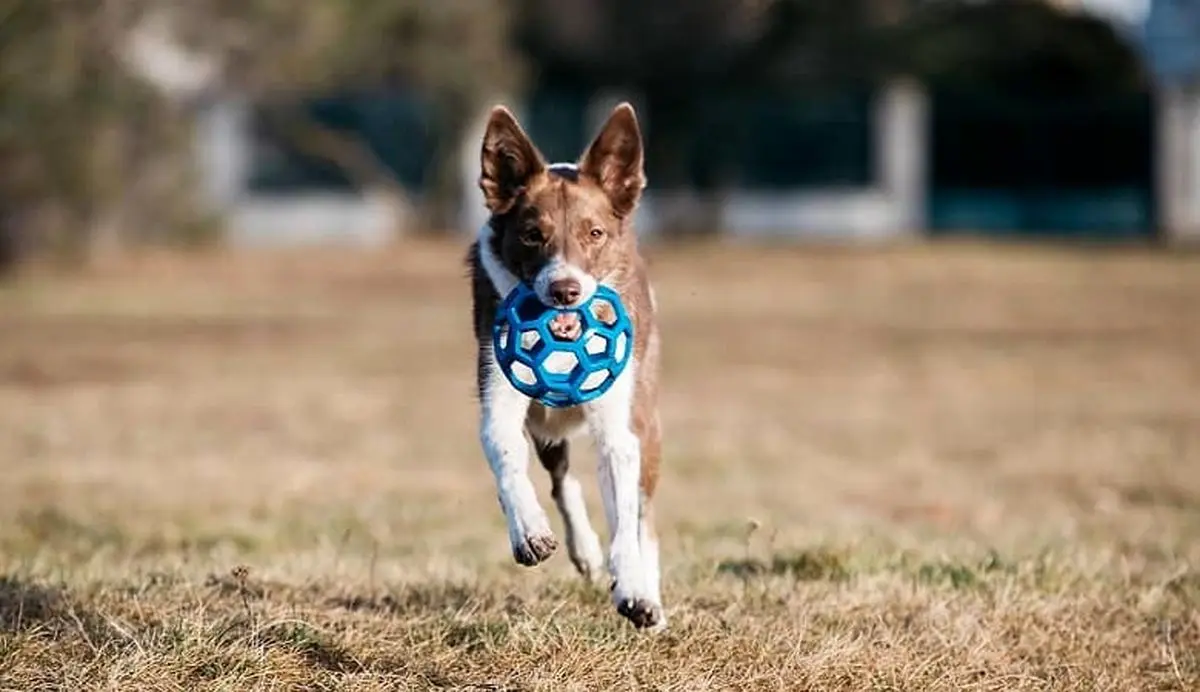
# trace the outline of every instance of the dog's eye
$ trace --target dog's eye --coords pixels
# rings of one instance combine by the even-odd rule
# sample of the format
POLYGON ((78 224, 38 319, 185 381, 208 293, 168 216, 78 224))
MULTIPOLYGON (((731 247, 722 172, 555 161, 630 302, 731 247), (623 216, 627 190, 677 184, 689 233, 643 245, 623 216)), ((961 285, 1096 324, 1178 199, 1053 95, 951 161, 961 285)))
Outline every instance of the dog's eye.
POLYGON ((521 229, 519 234, 519 238, 521 242, 527 245, 537 245, 541 243, 542 237, 540 229, 536 226, 532 226, 521 229))
POLYGON ((598 227, 593 227, 590 231, 589 235, 593 239, 599 239, 604 238, 605 232, 602 228, 598 227))

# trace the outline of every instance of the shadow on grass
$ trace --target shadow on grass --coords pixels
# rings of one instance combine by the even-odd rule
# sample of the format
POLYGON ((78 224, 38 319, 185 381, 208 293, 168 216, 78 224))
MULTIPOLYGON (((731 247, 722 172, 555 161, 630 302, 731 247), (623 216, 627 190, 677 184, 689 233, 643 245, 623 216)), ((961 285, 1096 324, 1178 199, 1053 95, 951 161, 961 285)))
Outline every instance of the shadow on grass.
POLYGON ((316 630, 302 623, 285 623, 269 627, 258 633, 256 639, 259 644, 268 647, 279 647, 293 652, 301 656, 311 666, 335 673, 361 673, 366 668, 343 647, 337 644, 316 630))
POLYGON ((353 611, 365 611, 400 616, 421 613, 456 611, 462 610, 474 601, 487 595, 463 585, 449 584, 421 584, 379 595, 351 595, 337 596, 328 600, 331 605, 353 611))
POLYGON ((23 634, 49 636, 57 640, 83 639, 91 649, 103 649, 111 645, 122 646, 129 643, 126 637, 109 625, 98 613, 80 606, 65 592, 58 588, 42 585, 15 576, 0 576, 0 633, 8 635, 19 635, 23 634))
POLYGON ((845 582, 855 574, 874 573, 893 573, 923 585, 955 589, 981 588, 996 577, 1010 577, 1016 573, 1016 566, 992 552, 980 560, 923 559, 902 555, 897 559, 860 559, 852 561, 846 554, 826 549, 815 549, 797 552, 777 553, 767 558, 730 559, 719 562, 715 571, 720 575, 727 575, 743 580, 762 578, 787 578, 795 581, 826 582, 845 582))
POLYGON ((718 563, 716 570, 718 574, 733 576, 742 579, 757 577, 785 577, 800 581, 843 581, 849 578, 850 572, 842 556, 831 551, 814 550, 794 553, 776 554, 769 559, 749 558, 734 560, 724 560, 718 563))
POLYGON ((0 578, 0 630, 7 634, 15 634, 29 631, 64 619, 70 607, 60 590, 31 583, 15 577, 5 576, 0 578))
POLYGON ((607 606, 608 592, 581 581, 569 580, 538 585, 535 593, 514 593, 469 583, 435 582, 411 584, 389 590, 385 593, 337 595, 325 601, 330 605, 348 610, 381 613, 401 617, 435 614, 458 614, 470 612, 497 612, 511 616, 518 616, 547 603, 566 601, 586 608, 607 606))

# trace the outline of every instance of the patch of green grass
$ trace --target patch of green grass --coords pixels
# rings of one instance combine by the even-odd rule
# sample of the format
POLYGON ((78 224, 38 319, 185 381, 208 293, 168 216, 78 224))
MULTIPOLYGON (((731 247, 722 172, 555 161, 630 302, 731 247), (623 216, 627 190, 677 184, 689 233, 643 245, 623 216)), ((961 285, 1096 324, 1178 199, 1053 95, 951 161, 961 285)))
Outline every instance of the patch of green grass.
POLYGON ((1010 577, 1017 573, 1018 568, 1016 564, 1003 560, 996 552, 991 551, 983 559, 976 561, 963 561, 944 557, 934 560, 923 560, 913 564, 903 564, 902 569, 912 574, 919 583, 955 589, 976 588, 982 587, 993 581, 995 576, 1010 577))
POLYGON ((724 560, 718 563, 716 570, 718 574, 729 575, 743 579, 766 576, 785 577, 801 581, 843 581, 849 578, 851 573, 842 554, 829 550, 816 550, 782 554, 777 554, 766 560, 755 558, 724 560))

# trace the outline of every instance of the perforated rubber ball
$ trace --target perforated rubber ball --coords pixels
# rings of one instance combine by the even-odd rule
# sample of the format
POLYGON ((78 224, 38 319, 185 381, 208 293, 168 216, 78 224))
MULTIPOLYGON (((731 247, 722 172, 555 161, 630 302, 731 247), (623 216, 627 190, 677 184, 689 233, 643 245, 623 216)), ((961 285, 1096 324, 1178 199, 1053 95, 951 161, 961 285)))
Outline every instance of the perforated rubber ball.
POLYGON ((599 285, 591 298, 577 307, 563 309, 547 306, 540 301, 532 289, 524 284, 519 284, 498 306, 492 332, 493 351, 501 370, 515 388, 540 403, 555 408, 574 406, 594 400, 610 389, 630 360, 633 348, 633 326, 617 292, 607 286, 599 285), (551 321, 563 313, 576 313, 581 327, 578 338, 567 340, 556 336, 551 330, 551 321))

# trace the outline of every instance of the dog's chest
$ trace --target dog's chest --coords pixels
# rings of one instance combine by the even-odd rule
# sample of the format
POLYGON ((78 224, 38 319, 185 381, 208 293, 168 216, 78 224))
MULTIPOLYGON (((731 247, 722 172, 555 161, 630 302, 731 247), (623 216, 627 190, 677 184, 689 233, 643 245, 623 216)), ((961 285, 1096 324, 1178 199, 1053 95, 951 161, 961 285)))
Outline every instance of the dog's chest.
POLYGON ((558 408, 550 408, 535 402, 531 405, 527 418, 527 422, 531 433, 539 439, 548 440, 566 440, 582 430, 585 422, 584 413, 582 407, 558 408))

